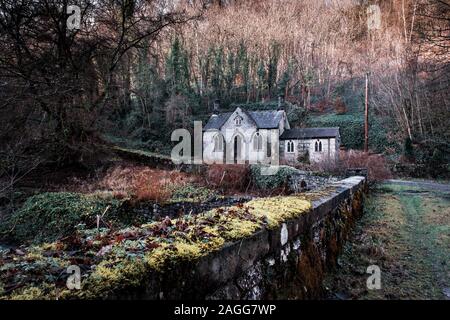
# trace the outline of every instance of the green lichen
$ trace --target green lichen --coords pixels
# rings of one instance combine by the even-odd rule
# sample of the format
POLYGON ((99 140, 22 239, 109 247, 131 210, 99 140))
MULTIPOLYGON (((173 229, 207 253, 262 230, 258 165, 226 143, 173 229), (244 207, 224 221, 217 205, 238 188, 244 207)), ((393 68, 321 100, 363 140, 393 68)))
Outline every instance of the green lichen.
POLYGON ((172 196, 170 202, 205 202, 209 200, 218 196, 214 191, 204 187, 192 185, 193 184, 189 184, 182 186, 175 186, 172 192, 172 196))

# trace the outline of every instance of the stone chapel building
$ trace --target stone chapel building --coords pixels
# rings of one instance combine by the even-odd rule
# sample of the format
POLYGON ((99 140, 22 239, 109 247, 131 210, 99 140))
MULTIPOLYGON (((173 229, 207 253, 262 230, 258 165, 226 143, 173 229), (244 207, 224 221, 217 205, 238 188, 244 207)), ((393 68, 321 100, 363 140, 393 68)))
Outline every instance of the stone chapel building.
POLYGON ((339 160, 340 138, 339 128, 291 128, 285 110, 257 111, 248 111, 238 107, 234 112, 216 113, 212 115, 203 130, 203 159, 205 163, 261 163, 272 157, 273 152, 278 152, 280 163, 295 164, 306 161, 311 163, 324 162, 335 162, 339 160))

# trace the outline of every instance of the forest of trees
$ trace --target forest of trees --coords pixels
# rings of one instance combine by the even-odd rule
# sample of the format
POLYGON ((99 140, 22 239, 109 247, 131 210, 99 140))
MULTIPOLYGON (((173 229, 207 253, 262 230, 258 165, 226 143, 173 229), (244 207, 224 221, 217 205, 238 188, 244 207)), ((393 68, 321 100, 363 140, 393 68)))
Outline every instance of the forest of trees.
MULTIPOLYGON (((26 0, 0 0, 0 147, 2 171, 26 172, 28 168, 43 162, 62 164, 83 161, 95 152, 96 144, 115 139, 137 141, 147 150, 163 152, 173 128, 192 126, 192 119, 208 119, 214 100, 220 99, 223 108, 237 103, 255 106, 275 100, 282 94, 288 101, 294 125, 304 125, 303 114, 318 115, 329 112, 344 114, 355 108, 363 108, 362 96, 364 74, 370 73, 370 102, 372 117, 385 124, 386 144, 392 143, 399 150, 409 144, 429 147, 428 155, 444 160, 449 147, 450 92, 449 88, 450 4, 444 0, 341 1, 277 0, 182 1, 146 0, 73 0, 36 1, 26 0), (81 9, 81 25, 79 30, 67 30, 67 5, 78 5, 81 9), (368 7, 373 4, 379 5, 381 12, 381 28, 368 29, 368 7)), ((386 147, 383 152, 396 152, 386 147)))

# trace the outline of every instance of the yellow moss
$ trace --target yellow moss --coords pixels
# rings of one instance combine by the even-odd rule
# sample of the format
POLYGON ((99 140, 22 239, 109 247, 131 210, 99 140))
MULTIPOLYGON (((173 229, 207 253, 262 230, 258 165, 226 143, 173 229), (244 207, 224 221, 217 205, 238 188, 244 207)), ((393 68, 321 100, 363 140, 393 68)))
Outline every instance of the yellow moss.
POLYGON ((219 248, 225 243, 224 239, 217 237, 213 237, 207 241, 189 243, 184 240, 177 240, 170 246, 166 244, 151 251, 145 257, 145 262, 153 269, 160 271, 162 271, 167 262, 171 260, 194 260, 200 258, 201 256, 219 248))
POLYGON ((150 268, 154 269, 159 271, 162 270, 166 262, 170 255, 169 254, 168 245, 164 244, 162 246, 152 250, 152 251, 145 255, 144 261, 147 263, 150 268))
POLYGON ((35 252, 31 252, 27 254, 26 253, 25 259, 29 261, 33 260, 35 261, 42 260, 43 258, 42 254, 35 252))
POLYGON ((86 281, 82 283, 82 290, 62 290, 59 294, 59 298, 63 299, 78 298, 88 299, 101 297, 104 293, 112 290, 118 288, 141 285, 143 279, 146 273, 146 269, 143 261, 139 260, 129 261, 125 260, 118 264, 110 265, 112 261, 103 261, 97 266, 95 270, 86 281))
POLYGON ((225 239, 221 237, 212 237, 206 242, 201 242, 199 245, 203 252, 211 252, 221 248, 225 243, 225 239))
MULTIPOLYGON (((126 284, 129 285, 139 285, 140 279, 145 272, 145 267, 143 263, 138 260, 133 261, 122 261, 121 263, 110 266, 111 262, 109 261, 102 261, 96 268, 91 277, 98 282, 100 286, 114 286, 118 285, 122 286, 126 284)), ((89 286, 90 284, 86 284, 89 286)))
POLYGON ((43 249, 42 250, 47 251, 54 250, 52 251, 60 250, 62 249, 58 247, 58 243, 56 242, 52 243, 44 243, 39 246, 43 249))
POLYGON ((200 242, 199 246, 200 246, 203 252, 210 252, 218 249, 222 247, 225 243, 225 238, 221 237, 219 231, 217 230, 217 226, 213 227, 208 226, 203 228, 203 231, 209 234, 210 236, 207 241, 203 242, 200 242))
POLYGON ((91 275, 94 277, 98 277, 109 282, 114 281, 112 282, 117 281, 120 277, 119 273, 111 267, 106 266, 104 262, 101 262, 96 268, 94 273, 91 275))
POLYGON ((48 299, 44 293, 40 288, 36 287, 29 287, 27 288, 15 291, 8 298, 8 299, 13 300, 41 300, 48 299))
POLYGON ((155 270, 162 271, 167 262, 179 260, 194 260, 200 258, 200 257, 220 248, 224 245, 225 241, 220 235, 217 228, 208 226, 203 228, 204 233, 205 231, 209 236, 199 241, 190 241, 193 235, 191 234, 184 235, 182 238, 175 233, 173 235, 172 241, 170 243, 162 243, 160 247, 153 249, 151 252, 147 253, 144 259, 148 266, 155 270))
POLYGON ((247 206, 251 208, 250 212, 256 216, 267 219, 268 227, 271 228, 275 228, 285 221, 299 216, 310 211, 312 209, 312 205, 310 201, 294 196, 290 196, 288 197, 277 197, 253 200, 247 203, 247 206))
POLYGON ((201 256, 201 250, 197 244, 190 244, 185 242, 179 241, 181 242, 176 242, 174 245, 176 250, 175 255, 180 258, 183 259, 195 259, 201 256))
POLYGON ((224 237, 229 240, 237 240, 251 235, 257 231, 261 227, 258 223, 251 221, 239 219, 228 219, 224 225, 225 230, 223 233, 224 237))

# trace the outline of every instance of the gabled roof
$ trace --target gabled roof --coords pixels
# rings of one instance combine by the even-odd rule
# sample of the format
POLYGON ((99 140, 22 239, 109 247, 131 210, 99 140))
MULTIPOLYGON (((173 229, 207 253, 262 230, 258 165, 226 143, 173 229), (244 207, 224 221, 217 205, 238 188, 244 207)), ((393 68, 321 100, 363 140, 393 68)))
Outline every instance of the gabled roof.
POLYGON ((279 127, 280 122, 283 118, 283 113, 285 112, 281 110, 277 111, 275 110, 273 111, 249 111, 246 113, 250 115, 250 116, 255 122, 259 130, 260 129, 275 129, 279 127))
MULTIPOLYGON (((250 119, 254 121, 258 129, 275 129, 279 127, 279 124, 283 117, 284 110, 275 111, 277 110, 263 111, 249 111, 241 110, 248 115, 250 119)), ((225 123, 234 112, 228 112, 211 116, 208 122, 204 128, 204 130, 209 130, 213 129, 220 130, 225 123)))
POLYGON ((216 129, 220 129, 225 123, 232 114, 232 112, 227 112, 229 113, 223 113, 216 115, 212 115, 204 128, 204 130, 216 129))
POLYGON ((339 127, 331 127, 329 128, 296 128, 284 131, 280 138, 281 140, 300 139, 326 138, 334 138, 339 136, 339 127))

